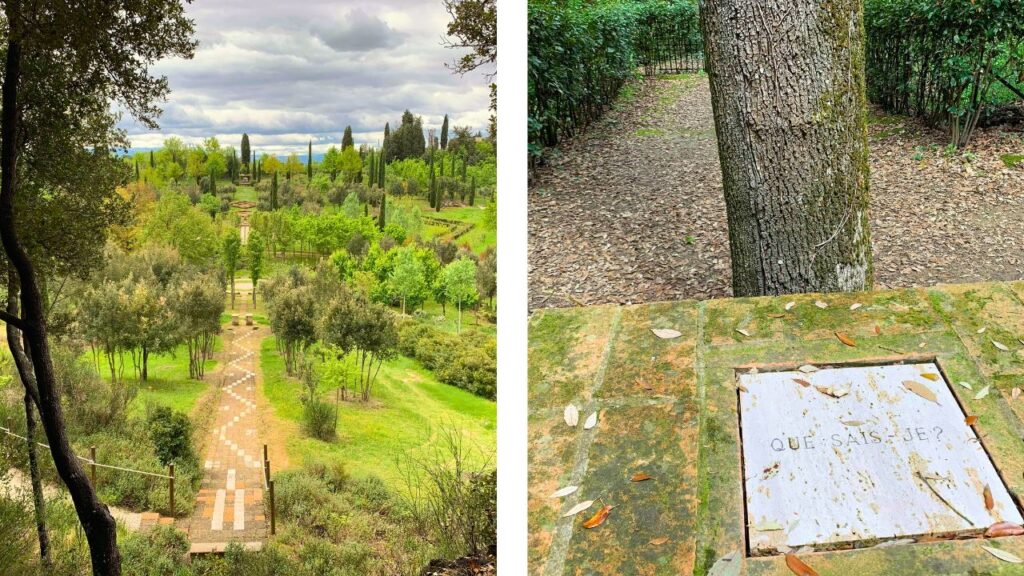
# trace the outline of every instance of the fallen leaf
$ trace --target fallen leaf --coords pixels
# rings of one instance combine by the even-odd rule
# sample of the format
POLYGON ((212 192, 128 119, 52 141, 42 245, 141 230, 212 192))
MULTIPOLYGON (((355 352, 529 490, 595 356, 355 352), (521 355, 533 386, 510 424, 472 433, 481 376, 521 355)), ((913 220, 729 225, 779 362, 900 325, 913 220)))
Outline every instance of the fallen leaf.
POLYGON ((579 417, 579 411, 574 405, 570 404, 565 407, 564 412, 564 419, 567 425, 571 427, 575 427, 578 423, 579 417))
POLYGON ((981 547, 997 558, 1006 562, 1013 563, 1020 563, 1024 562, 1021 558, 1007 551, 992 547, 982 545, 981 547))
POLYGON ((974 396, 975 401, 976 400, 980 400, 984 398, 989 394, 990 388, 989 386, 986 386, 974 396))
POLYGON ((784 307, 785 310, 788 311, 792 309, 796 304, 796 302, 792 301, 787 303, 784 307))
POLYGON ((977 423, 978 419, 978 417, 974 415, 970 415, 965 418, 965 423, 969 426, 973 426, 977 423))
POLYGON ((814 305, 821 309, 826 309, 828 306, 828 304, 820 300, 816 300, 814 305))
POLYGON ((777 531, 783 530, 783 526, 777 522, 770 521, 757 524, 751 526, 754 530, 762 532, 777 531))
POLYGON ((792 572, 798 576, 819 576, 819 574, 795 555, 793 554, 785 554, 786 562, 787 566, 792 572))
POLYGON ((923 384, 912 380, 907 380, 902 382, 906 389, 926 399, 938 404, 937 397, 933 391, 923 384))
POLYGON ((631 478, 631 482, 639 482, 649 480, 653 477, 644 472, 639 472, 634 474, 631 478))
POLYGON ((856 427, 856 426, 860 426, 864 424, 864 422, 855 420, 845 421, 841 420, 841 423, 847 426, 856 427))
POLYGON ((924 373, 920 376, 931 381, 938 381, 940 378, 940 376, 936 374, 932 373, 924 373))
POLYGON ((741 572, 743 564, 738 551, 733 551, 719 559, 715 563, 707 574, 707 576, 739 576, 741 572))
POLYGON ((607 518, 613 506, 609 505, 606 505, 600 509, 589 519, 583 522, 582 526, 588 529, 595 528, 604 522, 607 518))
POLYGON ((887 541, 877 544, 874 548, 884 548, 903 545, 914 543, 915 539, 911 539, 906 539, 891 540, 887 541))
POLYGON ((881 329, 879 325, 875 325, 874 330, 877 336, 881 334, 881 329))
POLYGON ((597 412, 593 412, 587 419, 584 424, 584 429, 587 430, 591 429, 595 427, 598 421, 598 416, 597 412))
POLYGON ((666 537, 659 537, 651 540, 650 540, 649 544, 656 546, 659 546, 664 544, 668 542, 670 538, 666 537))
POLYGON ((573 516, 589 508, 593 505, 594 501, 592 500, 588 500, 579 503, 574 506, 563 515, 563 517, 568 517, 573 516))
POLYGON ((1009 347, 1002 343, 994 340, 995 339, 990 339, 993 345, 998 349, 1002 351, 1009 351, 1009 347))
POLYGON ((749 337, 750 335, 750 333, 746 330, 737 328, 736 331, 744 336, 749 337))
POLYGON ((650 330, 658 337, 664 339, 672 339, 682 336, 681 332, 673 329, 663 328, 655 328, 650 330))
POLYGON ((749 391, 745 386, 741 384, 737 384, 737 390, 739 390, 741 392, 749 392, 749 391))
POLYGON ((990 511, 994 509, 994 501, 990 486, 986 484, 983 491, 983 496, 986 509, 990 511))
POLYGON ((767 316, 768 318, 777 319, 786 317, 786 315, 784 314, 768 314, 767 316))
POLYGON ((1010 522, 1000 522, 994 524, 987 529, 985 533, 985 537, 992 538, 1010 536, 1024 535, 1024 527, 1010 522))
POLYGON ((845 345, 851 347, 855 347, 856 345, 855 341, 848 336, 841 332, 835 332, 836 337, 845 345))
POLYGON ((959 385, 969 390, 973 390, 973 388, 971 384, 967 382, 963 381, 957 383, 959 384, 959 385))
POLYGON ((804 373, 812 373, 818 371, 819 369, 815 366, 807 364, 799 367, 798 370, 804 373))
POLYGON ((862 304, 860 303, 854 303, 849 308, 851 311, 856 310, 862 306, 862 304))
POLYGON ((752 367, 748 372, 748 374, 757 374, 759 373, 759 369, 755 366, 756 367, 752 367))
POLYGON ((810 382, 806 380, 797 378, 792 379, 797 383, 804 387, 808 387, 812 385, 811 384, 810 382))
POLYGON ((986 327, 982 327, 977 330, 977 334, 981 334, 985 332, 986 331, 986 327))
POLYGON ((574 486, 570 485, 562 488, 558 490, 551 494, 550 498, 558 498, 566 496, 575 492, 578 490, 578 486, 574 486))
POLYGON ((1014 387, 1011 391, 1011 399, 1017 399, 1021 394, 1021 389, 1017 387, 1014 387))
POLYGON ((824 394, 831 397, 836 399, 841 398, 849 393, 849 388, 835 387, 828 387, 819 385, 814 388, 824 394))

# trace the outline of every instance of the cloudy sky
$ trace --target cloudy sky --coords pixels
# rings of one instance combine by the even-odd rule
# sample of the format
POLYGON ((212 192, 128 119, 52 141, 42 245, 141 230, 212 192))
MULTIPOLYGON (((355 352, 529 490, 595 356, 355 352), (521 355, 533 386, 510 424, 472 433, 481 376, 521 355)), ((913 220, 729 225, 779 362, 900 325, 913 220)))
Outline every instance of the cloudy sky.
POLYGON ((168 77, 172 92, 160 120, 160 131, 150 131, 127 119, 123 124, 135 149, 158 147, 171 134, 193 143, 215 134, 223 145, 238 146, 244 131, 258 153, 304 153, 311 138, 315 155, 340 142, 344 127, 351 124, 356 143, 379 144, 386 121, 394 128, 405 108, 423 117, 425 128, 439 128, 445 113, 450 114, 452 125, 468 125, 486 131, 489 99, 487 71, 476 71, 461 77, 444 67, 461 53, 441 46, 449 18, 440 0, 302 0, 293 2, 276 0, 200 0, 189 6, 200 44, 192 60, 171 59, 160 62, 153 71, 168 77))

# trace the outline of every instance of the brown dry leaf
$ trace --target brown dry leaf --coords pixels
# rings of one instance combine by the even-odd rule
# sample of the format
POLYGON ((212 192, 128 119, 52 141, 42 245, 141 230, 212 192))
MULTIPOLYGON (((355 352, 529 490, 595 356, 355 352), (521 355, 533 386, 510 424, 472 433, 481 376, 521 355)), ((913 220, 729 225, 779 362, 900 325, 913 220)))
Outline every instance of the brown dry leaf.
POLYGON ((933 391, 923 384, 912 380, 907 380, 903 382, 904 387, 909 391, 914 393, 921 397, 936 403, 938 405, 937 397, 933 391))
POLYGON ((797 383, 804 387, 810 387, 811 383, 809 381, 802 379, 796 378, 792 379, 797 383))
POLYGON ((820 576, 817 572, 793 554, 785 554, 786 562, 787 566, 792 572, 798 576, 820 576))
POLYGON ((855 347, 857 343, 845 334, 841 332, 835 332, 836 337, 844 344, 850 347, 855 347))
POLYGON ((666 328, 654 328, 650 330, 658 337, 662 339, 672 339, 680 337, 682 334, 677 330, 666 328))
POLYGON ((994 509, 994 501, 990 486, 986 484, 983 491, 983 495, 986 509, 990 511, 994 509))
POLYGON ((965 422, 968 426, 972 426, 976 424, 978 420, 978 416, 971 415, 966 417, 965 422))
POLYGON ((744 385, 740 384, 737 385, 737 390, 739 390, 741 392, 749 392, 749 391, 744 385))
POLYGON ((787 314, 768 314, 767 317, 769 318, 776 319, 785 318, 787 314))
POLYGON ((984 535, 988 538, 992 538, 1010 536, 1024 535, 1024 527, 1010 522, 1000 522, 994 524, 987 529, 984 535))
POLYGON ((879 325, 875 325, 874 330, 877 336, 881 334, 881 329, 879 325))
POLYGON ((613 506, 609 505, 606 505, 599 510, 589 519, 582 523, 582 527, 589 529, 599 526, 606 520, 613 506))
POLYGON ((939 375, 932 373, 924 373, 920 376, 931 381, 937 381, 940 379, 939 375))
POLYGON ((636 472, 631 478, 631 482, 639 482, 649 480, 653 477, 644 472, 636 472))
POLYGON ((1021 389, 1017 387, 1014 387, 1011 391, 1011 399, 1016 400, 1021 394, 1021 389))
POLYGON ((666 537, 659 537, 653 539, 648 543, 655 546, 659 546, 664 544, 668 542, 670 538, 666 537))

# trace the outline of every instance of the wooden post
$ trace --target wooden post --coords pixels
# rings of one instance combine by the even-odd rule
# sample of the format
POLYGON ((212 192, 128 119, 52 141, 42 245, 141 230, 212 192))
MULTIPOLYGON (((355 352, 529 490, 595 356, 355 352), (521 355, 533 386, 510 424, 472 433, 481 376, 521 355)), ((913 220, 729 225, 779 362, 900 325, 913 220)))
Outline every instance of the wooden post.
POLYGON ((271 482, 270 464, 270 460, 265 460, 264 463, 265 482, 268 488, 271 482))
POLYGON ((170 501, 169 499, 170 507, 170 516, 174 518, 175 512, 175 489, 174 491, 175 475, 174 464, 170 462, 169 467, 169 491, 170 501))
POLYGON ((270 479, 269 484, 270 512, 270 534, 275 536, 276 532, 276 521, 274 481, 270 479))
POLYGON ((95 445, 90 446, 91 472, 91 476, 92 486, 94 490, 97 488, 97 482, 96 449, 95 445))

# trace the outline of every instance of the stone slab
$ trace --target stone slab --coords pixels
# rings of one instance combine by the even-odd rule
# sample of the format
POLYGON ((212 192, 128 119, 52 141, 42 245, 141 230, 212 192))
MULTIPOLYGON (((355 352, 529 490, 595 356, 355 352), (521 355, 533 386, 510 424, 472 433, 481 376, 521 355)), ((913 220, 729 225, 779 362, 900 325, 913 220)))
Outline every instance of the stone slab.
POLYGON ((774 553, 779 546, 832 545, 860 541, 981 530, 998 521, 1024 522, 977 435, 935 363, 828 368, 810 373, 788 371, 739 374, 739 398, 749 547, 752 553, 774 553), (986 509, 984 492, 987 486, 995 502, 992 511, 986 509))

